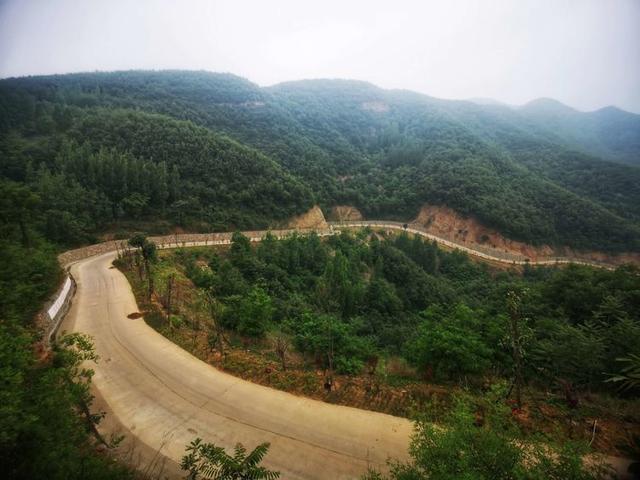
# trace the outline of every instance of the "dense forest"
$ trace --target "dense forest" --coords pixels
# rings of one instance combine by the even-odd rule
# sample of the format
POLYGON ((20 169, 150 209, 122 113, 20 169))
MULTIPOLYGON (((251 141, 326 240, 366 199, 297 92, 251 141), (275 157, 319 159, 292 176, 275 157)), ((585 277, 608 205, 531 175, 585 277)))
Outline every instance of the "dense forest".
POLYGON ((314 235, 306 237, 293 236, 281 241, 269 236, 254 249, 242 234, 236 234, 228 254, 221 255, 214 250, 198 251, 181 250, 174 255, 193 283, 221 303, 218 316, 223 327, 249 337, 263 338, 269 329, 276 328, 290 334, 297 349, 326 363, 330 335, 333 339, 332 361, 338 373, 360 373, 371 356, 400 355, 417 368, 422 376, 440 381, 459 381, 492 373, 509 377, 513 362, 504 343, 514 307, 527 334, 528 377, 551 387, 561 378, 577 390, 600 389, 615 391, 615 387, 603 382, 622 365, 616 360, 640 351, 640 277, 636 267, 622 267, 615 271, 573 266, 564 269, 526 268, 524 273, 498 272, 471 261, 463 253, 440 251, 436 245, 408 235, 385 237, 364 230, 355 236, 344 233, 324 241, 314 235), (517 305, 508 305, 512 294, 517 305), (201 266, 204 257, 207 268, 201 266))
POLYGON ((60 135, 39 136, 27 139, 12 131, 3 138, 2 147, 3 154, 2 171, 4 180, 27 184, 46 207, 40 212, 47 237, 62 244, 85 242, 108 225, 123 219, 136 220, 143 218, 166 219, 176 225, 205 229, 265 227, 272 221, 285 219, 310 208, 313 199, 309 189, 274 162, 258 152, 193 124, 158 115, 132 111, 98 109, 89 111, 78 111, 73 124, 60 135))
MULTIPOLYGON (((424 203, 446 205, 522 242, 615 252, 640 250, 640 176, 637 115, 610 109, 583 115, 542 101, 519 109, 440 100, 411 92, 383 90, 363 82, 328 80, 294 82, 263 88, 235 75, 177 71, 131 71, 0 79, 0 291, 0 460, 11 478, 127 478, 131 473, 100 453, 94 427, 101 416, 91 414, 90 376, 82 362, 96 360, 89 339, 79 336, 66 337, 51 351, 40 350, 41 332, 33 319, 63 277, 55 255, 68 247, 96 242, 105 234, 126 238, 131 232, 224 231, 275 227, 318 203, 323 209, 342 204, 357 206, 367 217, 410 220, 424 203)), ((376 358, 400 357, 422 379, 445 385, 481 383, 482 378, 514 379, 514 353, 507 346, 510 322, 520 322, 525 359, 518 367, 523 382, 533 388, 561 390, 568 405, 585 392, 603 393, 618 402, 626 366, 640 348, 638 271, 628 266, 612 271, 575 267, 498 273, 473 263, 461 254, 440 252, 434 245, 406 237, 379 237, 368 232, 359 236, 339 235, 325 242, 314 236, 275 241, 271 237, 255 249, 238 233, 228 254, 178 252, 172 261, 206 297, 214 300, 222 329, 257 341, 274 332, 283 333, 304 358, 315 358, 340 375, 358 375, 376 358), (620 382, 605 382, 616 373, 620 382)), ((161 274, 164 258, 148 267, 161 274)), ((177 311, 171 322, 190 324, 177 311)))
POLYGON ((363 82, 328 80, 290 82, 263 89, 235 75, 176 71, 150 72, 132 71, 8 79, 0 82, 0 148, 2 176, 42 190, 41 182, 63 178, 95 199, 100 211, 59 201, 53 213, 79 230, 72 236, 82 239, 118 221, 157 218, 193 229, 263 227, 306 209, 315 201, 325 208, 338 204, 354 204, 370 218, 411 219, 423 203, 446 205, 464 214, 470 214, 509 237, 534 244, 566 245, 577 248, 613 251, 638 250, 640 235, 640 170, 637 166, 637 116, 619 111, 597 117, 610 118, 612 127, 597 126, 599 137, 618 132, 609 150, 582 142, 545 119, 545 105, 518 109, 441 100, 410 92, 384 90, 363 82), (106 188, 92 184, 90 178, 76 176, 63 164, 77 150, 77 156, 100 155, 118 181, 129 182, 119 169, 126 163, 132 182, 106 188), (627 164, 614 163, 619 153, 627 164))

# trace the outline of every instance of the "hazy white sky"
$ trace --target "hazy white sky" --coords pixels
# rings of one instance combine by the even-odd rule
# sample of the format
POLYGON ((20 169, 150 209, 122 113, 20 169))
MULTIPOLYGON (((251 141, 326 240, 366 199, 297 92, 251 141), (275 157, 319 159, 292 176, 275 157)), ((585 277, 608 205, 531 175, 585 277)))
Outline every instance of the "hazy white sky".
POLYGON ((99 70, 180 68, 232 72, 262 85, 305 78, 348 78, 366 80, 387 88, 405 88, 444 98, 489 97, 517 105, 538 97, 552 97, 585 111, 611 104, 640 113, 640 0, 442 0, 438 1, 260 0, 0 0, 0 77, 99 70))

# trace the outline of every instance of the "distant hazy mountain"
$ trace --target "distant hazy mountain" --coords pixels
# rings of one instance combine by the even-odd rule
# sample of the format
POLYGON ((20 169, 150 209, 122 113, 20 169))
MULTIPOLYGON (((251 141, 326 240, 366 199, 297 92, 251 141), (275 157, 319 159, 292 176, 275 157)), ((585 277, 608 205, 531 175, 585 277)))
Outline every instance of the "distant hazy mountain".
POLYGON ((581 112, 552 98, 538 98, 522 106, 514 106, 489 98, 472 98, 467 101, 485 107, 503 107, 513 109, 530 122, 537 132, 542 133, 554 141, 607 160, 640 166, 640 116, 611 106, 590 112, 581 112))
POLYGON ((472 97, 474 98, 470 98, 467 100, 478 105, 487 106, 502 106, 506 107, 511 106, 508 104, 491 98, 479 97, 472 97))
POLYGON ((520 107, 518 107, 521 111, 530 114, 544 113, 548 115, 569 115, 579 113, 578 110, 572 108, 552 98, 542 98, 535 99, 520 107))
MULTIPOLYGON (((114 159, 132 154, 143 167, 148 161, 159 163, 157 196, 170 204, 156 211, 144 203, 149 187, 133 198, 129 184, 105 189, 114 216, 141 213, 168 216, 199 225, 262 225, 308 207, 314 201, 325 207, 340 204, 355 204, 366 216, 410 219, 424 203, 446 205, 476 218, 513 238, 531 242, 613 250, 640 250, 640 167, 639 116, 613 108, 583 114, 551 99, 540 99, 518 108, 487 102, 442 100, 406 90, 383 90, 367 82, 343 80, 311 80, 288 82, 265 88, 230 74, 178 71, 133 71, 19 78, 0 81, 0 175, 20 181, 29 181, 38 167, 63 175, 60 150, 68 139, 92 151, 115 148, 114 159), (179 175, 183 194, 163 194, 164 168, 179 175), (228 143, 221 135, 236 141, 228 143)), ((73 180, 89 190, 96 188, 96 180, 76 175, 73 180)), ((118 159, 118 170, 137 163, 118 159)), ((102 169, 112 160, 103 155, 99 160, 102 169)), ((84 158, 83 150, 62 157, 84 158)), ((131 170, 132 180, 139 183, 140 175, 131 170)))
POLYGON ((610 106, 591 112, 580 112, 552 99, 545 99, 541 98, 533 101, 519 108, 519 111, 562 139, 566 143, 591 154, 615 161, 636 165, 640 165, 640 115, 635 114, 610 106))

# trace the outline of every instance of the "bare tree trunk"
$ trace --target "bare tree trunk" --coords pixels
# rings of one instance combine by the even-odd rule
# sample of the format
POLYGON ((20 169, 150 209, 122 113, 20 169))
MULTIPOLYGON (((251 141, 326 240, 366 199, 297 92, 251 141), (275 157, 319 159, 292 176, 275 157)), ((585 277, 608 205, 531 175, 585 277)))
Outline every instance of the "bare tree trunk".
POLYGON ((210 317, 213 324, 213 328, 216 333, 216 341, 218 349, 223 357, 226 355, 224 344, 225 339, 223 330, 221 325, 218 319, 218 311, 215 298, 209 292, 206 297, 209 308, 210 317))
POLYGON ((224 345, 225 340, 224 332, 221 325, 220 326, 220 322, 216 319, 215 322, 215 326, 217 337, 218 347, 220 352, 223 357, 226 357, 226 351, 224 345))
POLYGON ((174 278, 173 274, 168 277, 167 290, 167 323, 170 328, 171 325, 172 303, 172 293, 174 278))
POLYGON ((519 328, 520 316, 520 298, 513 292, 509 292, 508 297, 508 302, 510 321, 510 331, 512 352, 512 356, 514 364, 514 384, 517 408, 520 409, 522 406, 522 386, 523 382, 522 369, 521 340, 519 328))
POLYGON ((143 265, 141 257, 141 253, 137 252, 135 254, 135 261, 138 272, 140 282, 142 282, 144 277, 143 276, 143 265))
POLYGON ((150 301, 154 290, 153 278, 150 266, 149 260, 146 257, 144 260, 145 269, 147 277, 148 283, 148 297, 150 301))
POLYGON ((511 321, 511 326, 513 339, 512 344, 515 372, 515 390, 516 400, 518 408, 521 408, 522 404, 522 379, 521 356, 517 339, 519 338, 518 319, 513 317, 511 321))
POLYGON ((21 218, 18 222, 21 234, 22 243, 24 247, 30 247, 30 240, 24 220, 21 218))
POLYGON ((192 348, 195 350, 198 334, 201 328, 202 312, 198 310, 193 317, 193 321, 191 322, 192 326, 193 333, 192 338, 192 348))
POLYGON ((334 353, 333 340, 333 336, 331 333, 330 342, 330 348, 327 354, 328 366, 328 373, 327 378, 325 384, 325 388, 328 392, 332 391, 334 381, 333 368, 334 353))
POLYGON ((275 337, 275 350, 280 360, 283 371, 286 371, 287 368, 286 363, 286 356, 289 346, 287 339, 282 335, 280 334, 275 337))

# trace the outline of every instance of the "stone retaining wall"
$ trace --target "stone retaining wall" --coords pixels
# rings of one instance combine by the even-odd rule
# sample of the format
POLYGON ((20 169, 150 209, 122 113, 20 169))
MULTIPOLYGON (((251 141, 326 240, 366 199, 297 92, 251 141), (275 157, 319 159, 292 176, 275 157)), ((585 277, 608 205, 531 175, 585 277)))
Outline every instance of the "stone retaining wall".
MULTIPOLYGON (((147 238, 156 244, 160 248, 176 248, 185 246, 226 244, 230 244, 233 233, 229 232, 222 233, 206 233, 202 234, 194 233, 159 236, 151 236, 147 238)), ((57 257, 59 262, 64 268, 75 262, 89 257, 110 252, 129 250, 128 240, 113 240, 64 252, 57 257)), ((268 232, 278 238, 283 238, 291 235, 295 233, 306 234, 314 232, 320 236, 324 236, 334 234, 331 229, 316 230, 310 229, 300 229, 296 230, 285 230, 253 231, 241 232, 252 241, 260 241, 268 232)))

